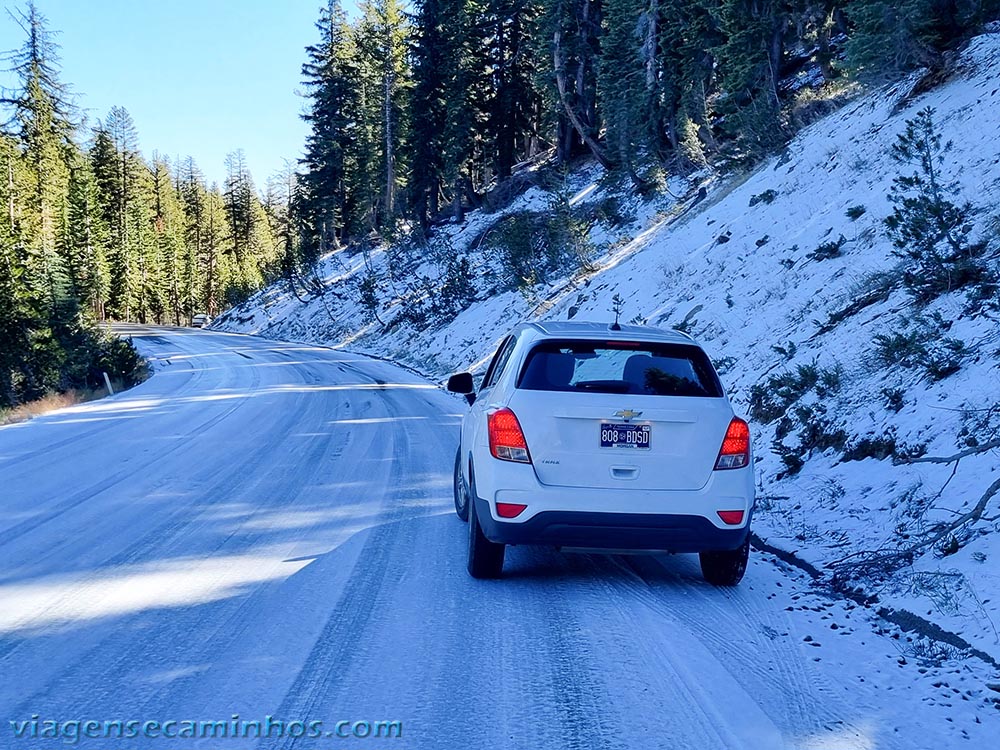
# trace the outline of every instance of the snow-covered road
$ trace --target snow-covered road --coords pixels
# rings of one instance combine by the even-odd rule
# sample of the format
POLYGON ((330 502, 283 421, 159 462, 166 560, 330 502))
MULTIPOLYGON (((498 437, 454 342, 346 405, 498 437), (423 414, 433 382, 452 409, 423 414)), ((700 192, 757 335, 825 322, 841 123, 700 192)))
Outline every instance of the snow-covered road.
POLYGON ((105 750, 159 748, 485 748, 853 748, 982 747, 996 733, 998 712, 984 702, 977 670, 960 664, 928 669, 902 638, 887 637, 868 610, 812 592, 808 579, 759 553, 738 590, 719 590, 702 583, 695 557, 633 558, 562 554, 542 549, 512 549, 503 581, 474 581, 464 572, 466 527, 452 513, 450 475, 462 402, 390 364, 331 350, 228 334, 168 328, 136 328, 129 331, 156 368, 152 379, 123 395, 57 412, 0 433, 0 748, 66 747, 72 726, 58 740, 39 740, 47 721, 158 721, 146 734, 181 733, 189 722, 227 722, 230 736, 122 739, 81 737, 73 744, 105 750), (267 721, 320 722, 305 729, 319 738, 256 737, 233 737, 232 723, 267 721), (400 722, 402 737, 339 738, 380 722, 400 722))

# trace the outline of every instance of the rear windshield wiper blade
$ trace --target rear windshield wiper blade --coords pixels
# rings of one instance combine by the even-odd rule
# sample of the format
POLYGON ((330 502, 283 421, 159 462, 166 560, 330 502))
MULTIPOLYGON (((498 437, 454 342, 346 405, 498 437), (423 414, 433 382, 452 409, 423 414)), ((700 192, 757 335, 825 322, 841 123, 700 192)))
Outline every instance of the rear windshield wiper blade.
POLYGON ((575 384, 575 388, 583 390, 594 391, 604 391, 610 393, 619 393, 621 394, 628 393, 631 387, 628 382, 617 380, 593 380, 589 381, 581 381, 575 384))

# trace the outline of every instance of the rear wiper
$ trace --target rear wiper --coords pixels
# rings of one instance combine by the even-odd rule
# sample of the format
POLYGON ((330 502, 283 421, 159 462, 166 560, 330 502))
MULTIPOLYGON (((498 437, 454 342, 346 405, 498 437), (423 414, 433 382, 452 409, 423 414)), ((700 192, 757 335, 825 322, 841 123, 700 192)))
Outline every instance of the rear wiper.
POLYGON ((578 389, 592 391, 602 391, 610 393, 619 393, 621 394, 628 393, 631 388, 629 382, 618 380, 592 380, 577 382, 574 387, 578 389))

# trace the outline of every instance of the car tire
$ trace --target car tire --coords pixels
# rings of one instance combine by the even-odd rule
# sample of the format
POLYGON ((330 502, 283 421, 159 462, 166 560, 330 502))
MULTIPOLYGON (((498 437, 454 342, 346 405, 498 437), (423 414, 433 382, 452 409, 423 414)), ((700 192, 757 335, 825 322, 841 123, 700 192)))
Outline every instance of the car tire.
POLYGON ((710 583, 717 586, 736 586, 742 579, 746 571, 749 555, 750 541, 749 536, 743 545, 735 550, 727 551, 700 552, 700 561, 703 577, 710 583))
POLYGON ((462 521, 468 521, 469 517, 469 497, 461 471, 461 448, 459 448, 456 457, 454 472, 453 485, 454 501, 456 513, 462 521))
POLYGON ((492 542, 486 538, 479 523, 476 510, 476 503, 472 500, 469 504, 469 527, 468 572, 473 578, 482 579, 498 578, 501 574, 504 561, 506 544, 492 542))

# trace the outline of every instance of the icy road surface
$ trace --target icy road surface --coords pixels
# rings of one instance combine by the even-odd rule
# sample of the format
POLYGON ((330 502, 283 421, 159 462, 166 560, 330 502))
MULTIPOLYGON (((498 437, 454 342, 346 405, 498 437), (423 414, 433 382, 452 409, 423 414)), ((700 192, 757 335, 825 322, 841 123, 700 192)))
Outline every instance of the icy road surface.
POLYGON ((984 747, 995 738, 998 712, 986 702, 978 670, 959 660, 927 669, 905 639, 875 632, 881 625, 868 610, 814 593, 805 578, 758 553, 741 587, 722 591, 702 583, 695 556, 634 558, 563 554, 543 549, 513 549, 503 581, 475 582, 464 572, 466 528, 452 513, 451 472, 462 402, 392 365, 316 347, 186 329, 136 328, 129 331, 154 364, 155 376, 132 391, 0 430, 0 748, 68 747, 66 725, 59 740, 32 738, 22 721, 122 721, 155 722, 308 721, 320 738, 249 738, 131 739, 80 739, 75 746, 93 748, 376 748, 380 750, 549 748, 845 748, 984 747), (403 736, 341 740, 336 733, 399 721, 403 736))

